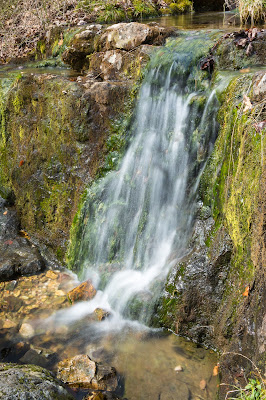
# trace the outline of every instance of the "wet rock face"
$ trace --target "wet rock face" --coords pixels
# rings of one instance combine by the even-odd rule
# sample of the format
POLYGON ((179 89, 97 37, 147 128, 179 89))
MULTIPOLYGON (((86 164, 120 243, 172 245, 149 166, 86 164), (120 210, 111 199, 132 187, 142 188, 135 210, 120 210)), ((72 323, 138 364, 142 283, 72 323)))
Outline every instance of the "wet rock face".
POLYGON ((172 271, 167 282, 164 303, 161 307, 164 322, 173 329, 176 333, 190 337, 197 342, 207 345, 212 345, 215 340, 214 323, 216 313, 220 305, 224 292, 224 284, 229 270, 232 251, 232 243, 229 236, 223 228, 217 232, 215 242, 211 248, 206 244, 209 236, 214 226, 214 220, 206 213, 208 218, 198 218, 195 224, 193 234, 187 254, 177 265, 172 271))
POLYGON ((19 236, 19 224, 17 214, 14 209, 5 207, 5 204, 2 198, 0 198, 0 281, 6 281, 15 279, 20 276, 37 274, 45 268, 44 261, 41 256, 38 249, 34 245, 30 244, 29 240, 24 237, 19 236))
POLYGON ((56 399, 61 400, 73 400, 74 398, 66 389, 61 382, 56 379, 51 373, 46 370, 36 366, 26 365, 6 364, 0 363, 0 397, 6 400, 14 400, 18 399, 23 400, 52 400, 56 399))
POLYGON ((115 368, 107 366, 97 363, 92 360, 86 355, 78 355, 72 358, 64 360, 58 363, 58 368, 57 377, 69 385, 75 387, 92 388, 92 389, 113 391, 117 389, 118 383, 115 368))

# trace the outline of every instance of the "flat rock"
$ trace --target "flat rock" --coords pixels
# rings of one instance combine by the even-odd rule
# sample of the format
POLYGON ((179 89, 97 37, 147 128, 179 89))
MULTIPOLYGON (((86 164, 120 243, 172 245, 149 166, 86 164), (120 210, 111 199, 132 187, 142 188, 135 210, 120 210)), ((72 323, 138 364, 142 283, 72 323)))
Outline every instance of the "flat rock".
POLYGON ((0 398, 7 400, 55 400, 53 399, 62 400, 73 400, 74 398, 67 390, 62 383, 55 378, 50 372, 42 368, 36 366, 11 364, 0 363, 0 398))
POLYGON ((176 30, 172 28, 171 29, 162 27, 157 25, 152 25, 139 23, 135 22, 129 23, 121 23, 115 24, 107 28, 103 33, 98 40, 97 47, 97 51, 103 51, 115 49, 119 49, 123 50, 130 51, 134 49, 143 44, 147 44, 160 45, 164 43, 165 38, 169 36, 174 35, 176 30))

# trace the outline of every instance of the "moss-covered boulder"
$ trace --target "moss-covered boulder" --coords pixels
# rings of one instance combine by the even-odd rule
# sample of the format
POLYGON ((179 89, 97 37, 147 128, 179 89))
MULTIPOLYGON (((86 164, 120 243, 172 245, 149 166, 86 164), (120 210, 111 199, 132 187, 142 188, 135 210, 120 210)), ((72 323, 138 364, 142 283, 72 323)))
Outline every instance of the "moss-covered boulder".
POLYGON ((26 365, 8 364, 0 363, 0 397, 6 400, 24 399, 31 400, 73 400, 74 398, 67 390, 64 385, 49 372, 43 368, 31 365, 26 365))
POLYGON ((62 55, 62 58, 65 63, 69 65, 74 69, 78 71, 89 66, 89 60, 88 56, 94 52, 94 43, 97 37, 102 31, 102 26, 98 24, 87 25, 86 28, 77 33, 70 42, 67 48, 62 55))

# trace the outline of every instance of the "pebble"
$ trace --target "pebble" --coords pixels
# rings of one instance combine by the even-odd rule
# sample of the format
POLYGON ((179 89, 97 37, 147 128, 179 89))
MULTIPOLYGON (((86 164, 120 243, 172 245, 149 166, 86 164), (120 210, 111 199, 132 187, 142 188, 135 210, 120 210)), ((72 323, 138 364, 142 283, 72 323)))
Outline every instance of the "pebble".
POLYGON ((207 384, 206 380, 203 379, 201 380, 199 385, 201 390, 205 390, 207 386, 207 384))
POLYGON ((34 335, 34 331, 33 327, 29 324, 27 323, 23 323, 21 326, 20 331, 19 329, 19 333, 22 337, 27 338, 29 338, 33 336, 34 335))

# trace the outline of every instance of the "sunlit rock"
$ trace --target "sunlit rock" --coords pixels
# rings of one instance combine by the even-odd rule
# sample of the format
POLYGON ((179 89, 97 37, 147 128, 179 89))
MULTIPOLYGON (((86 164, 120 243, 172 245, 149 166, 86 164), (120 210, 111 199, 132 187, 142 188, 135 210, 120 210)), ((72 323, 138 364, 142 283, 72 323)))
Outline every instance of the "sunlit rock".
POLYGON ((175 28, 166 28, 156 25, 151 25, 134 22, 129 23, 121 23, 115 24, 107 28, 98 40, 97 47, 98 50, 104 51, 114 49, 120 49, 128 51, 132 50, 139 46, 143 44, 149 44, 160 45, 164 43, 165 38, 169 36, 174 34, 176 30, 175 28))
POLYGON ((86 355, 78 355, 72 358, 64 360, 58 363, 58 368, 57 377, 69 385, 74 387, 78 387, 91 388, 101 390, 106 390, 110 391, 115 390, 118 384, 117 379, 116 372, 113 367, 105 366, 99 363, 94 362, 86 355))
POLYGON ((91 280, 87 280, 79 285, 79 286, 70 291, 67 295, 70 302, 74 303, 78 301, 82 301, 91 300, 96 294, 96 290, 92 284, 91 280))

